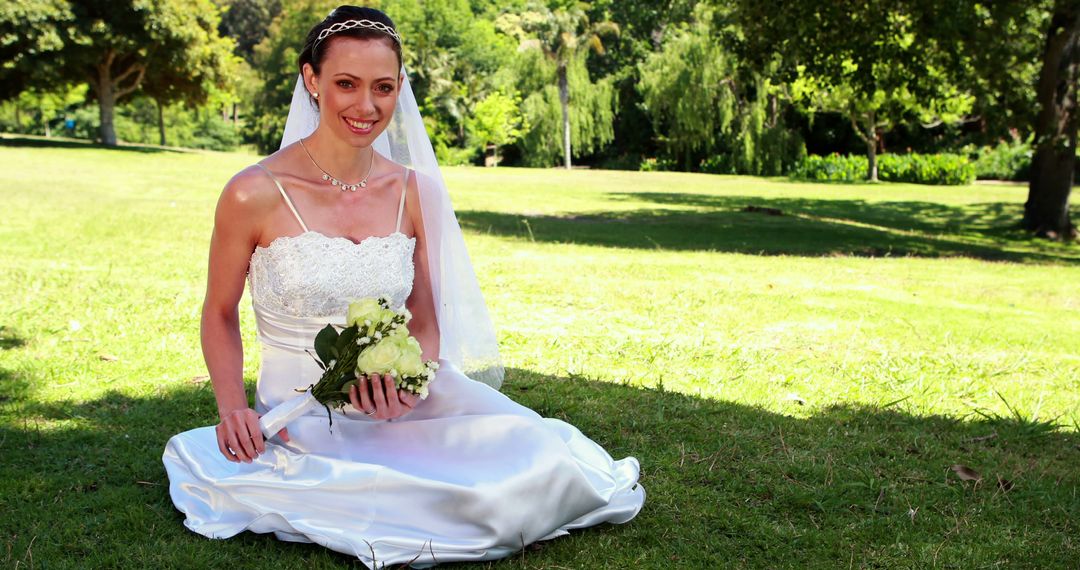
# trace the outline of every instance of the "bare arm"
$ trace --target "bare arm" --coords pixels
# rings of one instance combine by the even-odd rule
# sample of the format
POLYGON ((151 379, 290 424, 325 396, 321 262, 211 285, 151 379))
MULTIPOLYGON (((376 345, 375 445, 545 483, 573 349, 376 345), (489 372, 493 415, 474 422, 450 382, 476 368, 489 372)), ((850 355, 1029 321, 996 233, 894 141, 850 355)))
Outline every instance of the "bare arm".
POLYGON ((416 239, 414 258, 415 273, 412 291, 406 305, 413 316, 408 329, 421 345, 424 360, 438 360, 440 345, 440 338, 431 282, 427 250, 427 242, 415 172, 410 170, 406 192, 406 207, 409 218, 413 226, 416 239))
POLYGON ((262 436, 257 427, 258 416, 248 405, 243 383, 243 350, 240 331, 238 305, 242 296, 251 253, 258 242, 261 222, 270 206, 266 193, 260 191, 258 177, 262 173, 246 170, 231 179, 224 189, 217 204, 214 227, 210 245, 207 287, 201 318, 201 341, 203 354, 215 393, 221 422, 217 429, 220 450, 230 460, 252 460, 256 451, 263 452, 262 436))

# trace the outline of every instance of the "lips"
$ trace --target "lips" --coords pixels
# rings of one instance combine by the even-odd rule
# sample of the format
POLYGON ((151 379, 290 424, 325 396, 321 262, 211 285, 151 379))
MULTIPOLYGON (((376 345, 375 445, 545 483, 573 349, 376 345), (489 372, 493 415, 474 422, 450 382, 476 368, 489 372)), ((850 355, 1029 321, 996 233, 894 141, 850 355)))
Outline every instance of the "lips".
POLYGON ((359 121, 347 118, 343 118, 343 120, 350 131, 358 135, 362 135, 371 133, 374 127, 375 121, 359 121))

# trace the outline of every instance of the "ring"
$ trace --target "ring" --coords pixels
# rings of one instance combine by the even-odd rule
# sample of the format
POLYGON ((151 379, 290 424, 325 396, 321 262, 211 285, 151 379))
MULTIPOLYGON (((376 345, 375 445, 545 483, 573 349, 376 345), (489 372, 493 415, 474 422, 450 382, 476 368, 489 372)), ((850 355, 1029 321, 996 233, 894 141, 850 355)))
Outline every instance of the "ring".
POLYGON ((364 411, 365 415, 366 415, 370 416, 375 414, 377 411, 378 410, 374 410, 370 412, 364 411))

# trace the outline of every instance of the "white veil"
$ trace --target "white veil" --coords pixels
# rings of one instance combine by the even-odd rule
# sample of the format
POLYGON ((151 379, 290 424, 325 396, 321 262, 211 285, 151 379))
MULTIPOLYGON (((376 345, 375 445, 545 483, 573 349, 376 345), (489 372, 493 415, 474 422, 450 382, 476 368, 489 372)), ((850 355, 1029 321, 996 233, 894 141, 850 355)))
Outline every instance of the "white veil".
MULTIPOLYGON (((501 386, 504 374, 493 326, 482 295, 444 182, 403 64, 400 72, 404 77, 394 114, 385 131, 379 135, 372 147, 383 156, 416 172, 425 232, 432 290, 440 334, 440 358, 451 363, 468 376, 496 388, 501 386)), ((318 110, 311 101, 300 73, 295 87, 281 145, 286 146, 314 132, 319 122, 318 110)))

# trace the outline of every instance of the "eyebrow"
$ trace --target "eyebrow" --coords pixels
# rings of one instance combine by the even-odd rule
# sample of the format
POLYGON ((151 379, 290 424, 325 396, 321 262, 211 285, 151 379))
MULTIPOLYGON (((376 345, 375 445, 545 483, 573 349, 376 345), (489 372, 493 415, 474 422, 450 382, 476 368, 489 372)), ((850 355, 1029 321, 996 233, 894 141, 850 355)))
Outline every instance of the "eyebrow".
MULTIPOLYGON (((334 76, 346 76, 353 79, 363 79, 361 78, 345 72, 340 72, 334 76)), ((387 76, 388 77, 383 77, 375 80, 376 82, 381 81, 393 81, 394 78, 387 76)))

